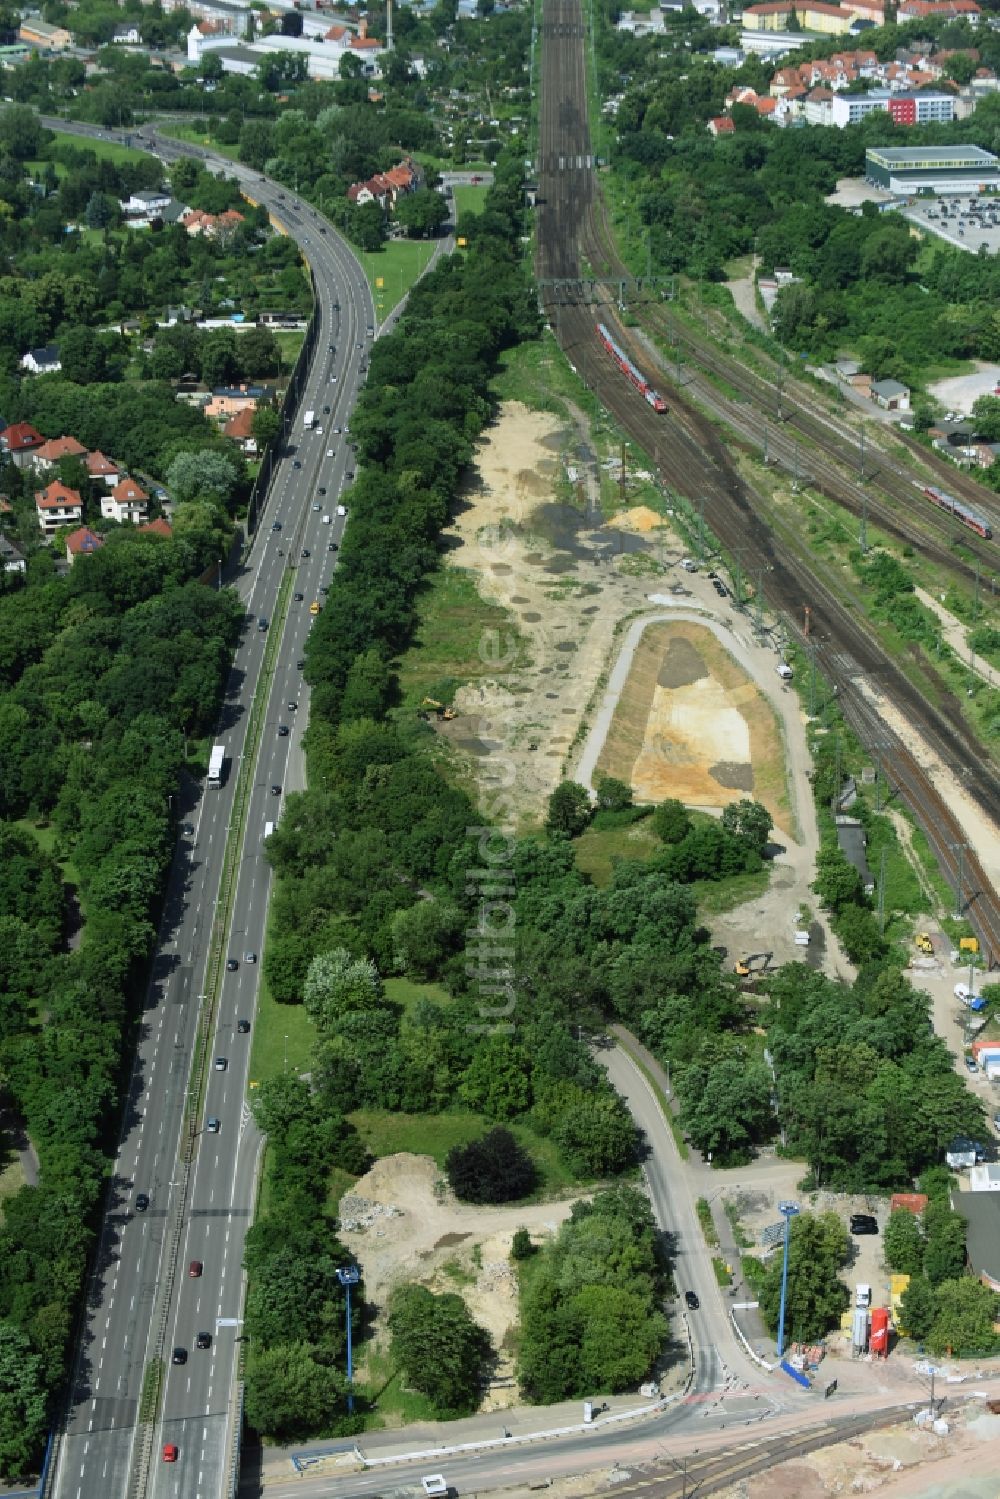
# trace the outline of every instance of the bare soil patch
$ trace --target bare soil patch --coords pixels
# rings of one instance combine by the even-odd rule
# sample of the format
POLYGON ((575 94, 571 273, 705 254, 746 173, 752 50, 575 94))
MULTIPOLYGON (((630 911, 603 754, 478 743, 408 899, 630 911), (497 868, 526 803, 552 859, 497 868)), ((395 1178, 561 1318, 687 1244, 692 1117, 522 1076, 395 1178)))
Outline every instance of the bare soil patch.
MULTIPOLYGON (((510 1335, 517 1319, 518 1283, 509 1255, 515 1230, 526 1227, 537 1243, 552 1237, 569 1213, 573 1202, 587 1195, 576 1192, 562 1200, 517 1206, 479 1207, 458 1202, 432 1158, 405 1153, 380 1158, 342 1200, 340 1236, 362 1267, 366 1301, 383 1314, 392 1290, 402 1283, 419 1282, 435 1292, 451 1291, 462 1295, 476 1321, 488 1330, 499 1355, 493 1383, 480 1408, 485 1411, 505 1409, 518 1403, 519 1395, 514 1378, 510 1335)), ((385 1343, 387 1335, 381 1316, 375 1334, 376 1345, 385 1343)))
POLYGON ((631 784, 638 800, 655 802, 674 796, 690 806, 718 809, 743 796, 753 795, 767 805, 777 826, 789 828, 789 811, 784 772, 784 746, 775 714, 760 692, 710 630, 689 620, 648 625, 639 643, 598 762, 598 773, 616 776, 631 784))

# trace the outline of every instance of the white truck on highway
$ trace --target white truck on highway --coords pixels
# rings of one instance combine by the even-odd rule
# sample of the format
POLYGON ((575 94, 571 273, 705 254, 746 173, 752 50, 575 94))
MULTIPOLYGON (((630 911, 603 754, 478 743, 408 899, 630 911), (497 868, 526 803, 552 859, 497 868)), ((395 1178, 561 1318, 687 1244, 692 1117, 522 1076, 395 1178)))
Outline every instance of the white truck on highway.
POLYGON ((221 745, 214 745, 211 751, 207 780, 209 787, 218 788, 222 786, 225 760, 225 747, 221 745))
POLYGON ((304 414, 304 426, 306 430, 311 430, 315 425, 315 412, 311 409, 307 409, 304 414))

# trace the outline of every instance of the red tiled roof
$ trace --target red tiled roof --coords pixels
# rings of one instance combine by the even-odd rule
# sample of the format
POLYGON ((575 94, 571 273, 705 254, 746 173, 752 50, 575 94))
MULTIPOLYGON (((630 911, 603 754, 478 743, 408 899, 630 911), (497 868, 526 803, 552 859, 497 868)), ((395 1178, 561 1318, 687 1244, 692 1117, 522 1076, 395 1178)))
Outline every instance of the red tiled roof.
POLYGON ((68 506, 81 507, 82 503, 80 493, 57 480, 47 486, 45 490, 36 492, 35 497, 36 507, 44 509, 51 508, 63 508, 68 506))
POLYGON ((88 527, 81 527, 66 535, 66 542, 67 550, 74 555, 83 555, 90 554, 100 549, 104 544, 105 538, 88 527))
POLYGON ((99 449, 88 453, 85 463, 88 473, 95 477, 109 476, 118 472, 118 465, 109 460, 99 449))
POLYGON ((139 526, 136 530, 144 534, 153 534, 162 536, 168 539, 172 537, 172 528, 164 518, 160 517, 152 521, 139 526))
POLYGON ((30 424, 21 422, 7 427, 0 437, 0 441, 8 451, 12 452, 24 450, 41 445, 45 439, 30 424))
POLYGON ((147 503, 149 497, 135 481, 129 478, 123 478, 111 491, 111 497, 117 502, 147 503))
POLYGON ((926 1208, 928 1204, 928 1195, 921 1193, 896 1193, 890 1197, 890 1212, 905 1210, 917 1215, 921 1214, 926 1208))
POLYGON ((47 440, 34 456, 46 462, 53 463, 63 457, 75 457, 85 454, 87 450, 72 436, 63 435, 63 437, 47 440))
POLYGON ((226 422, 223 428, 223 435, 236 440, 244 440, 253 436, 254 408, 246 406, 226 422))

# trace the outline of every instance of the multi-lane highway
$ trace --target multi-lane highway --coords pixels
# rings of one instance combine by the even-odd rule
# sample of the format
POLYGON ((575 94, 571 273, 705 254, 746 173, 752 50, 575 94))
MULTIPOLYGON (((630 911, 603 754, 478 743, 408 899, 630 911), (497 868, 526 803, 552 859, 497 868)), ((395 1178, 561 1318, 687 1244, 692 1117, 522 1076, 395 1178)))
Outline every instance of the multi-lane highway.
MULTIPOLYGON (((65 1427, 57 1448, 52 1490, 62 1499, 110 1499, 136 1493, 216 1499, 230 1490, 241 1310, 243 1242, 251 1217, 259 1139, 245 1107, 255 1003, 269 892, 269 872, 262 848, 266 822, 278 820, 285 795, 305 784, 301 739, 309 705, 301 668, 308 632, 334 570, 345 518, 337 509, 354 468, 347 427, 374 332, 374 311, 367 282, 353 254, 309 205, 246 170, 197 151, 193 154, 238 176, 299 242, 313 269, 319 322, 315 353, 296 419, 256 537, 231 581, 246 605, 246 622, 230 673, 217 741, 227 748, 226 776, 221 788, 192 788, 185 804, 98 1255, 65 1427), (225 856, 237 806, 246 807, 223 956, 236 965, 209 961, 225 856), (188 1083, 199 1042, 199 1016, 212 1015, 204 1090, 196 1113, 193 1149, 186 1149, 192 1119, 185 1111, 188 1083), (143 1428, 139 1416, 144 1375, 160 1357, 164 1361, 160 1413, 156 1426, 143 1428), (260 729, 246 745, 256 695, 260 729), (306 432, 301 415, 314 409, 318 428, 306 432), (236 797, 241 772, 252 779, 247 795, 236 797), (281 597, 287 600, 287 617, 275 619, 281 597), (164 1461, 164 1450, 176 1448, 176 1461, 164 1461)), ((143 144, 169 160, 190 150, 145 128, 143 144)), ((52 121, 86 136, 109 133, 52 121)))

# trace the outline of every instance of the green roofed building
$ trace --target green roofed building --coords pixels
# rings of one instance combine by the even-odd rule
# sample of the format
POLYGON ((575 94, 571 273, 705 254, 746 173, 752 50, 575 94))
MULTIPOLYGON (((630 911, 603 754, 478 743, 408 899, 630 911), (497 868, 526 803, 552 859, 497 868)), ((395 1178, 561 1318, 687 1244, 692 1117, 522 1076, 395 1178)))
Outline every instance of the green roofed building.
POLYGON ((947 147, 871 148, 866 150, 865 176, 867 181, 900 196, 910 196, 929 191, 937 194, 960 193, 968 195, 988 190, 1000 191, 1000 158, 990 152, 973 145, 956 145, 947 147))

